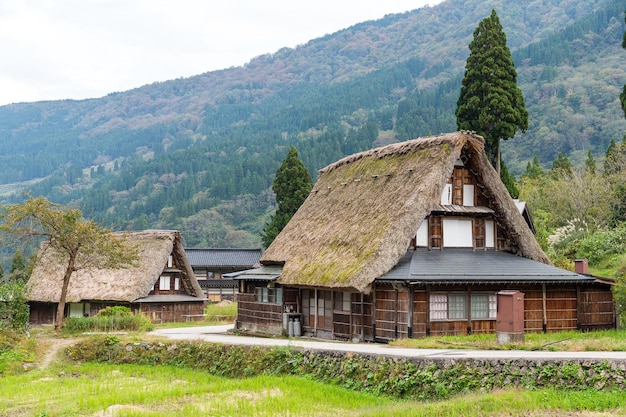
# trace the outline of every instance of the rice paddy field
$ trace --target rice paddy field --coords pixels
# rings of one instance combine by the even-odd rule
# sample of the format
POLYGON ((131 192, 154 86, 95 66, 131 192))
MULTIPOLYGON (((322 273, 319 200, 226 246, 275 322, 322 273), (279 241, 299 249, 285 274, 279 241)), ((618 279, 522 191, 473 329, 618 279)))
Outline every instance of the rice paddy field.
POLYGON ((442 402, 426 402, 406 401, 358 392, 293 376, 261 376, 243 379, 232 379, 213 376, 203 372, 164 366, 109 365, 103 364, 71 364, 56 361, 46 368, 0 378, 0 416, 54 417, 59 416, 122 416, 126 417, 187 416, 448 416, 626 416, 626 393, 615 391, 571 391, 541 390, 531 391, 509 390, 459 396, 442 402))

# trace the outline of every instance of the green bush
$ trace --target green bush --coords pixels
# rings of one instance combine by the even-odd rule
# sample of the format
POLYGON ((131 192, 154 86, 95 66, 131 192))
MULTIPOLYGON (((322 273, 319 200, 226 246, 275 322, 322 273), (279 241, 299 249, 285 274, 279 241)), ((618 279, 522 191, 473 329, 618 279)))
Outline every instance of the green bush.
POLYGON ((24 288, 21 283, 13 282, 0 284, 0 329, 4 331, 9 329, 18 330, 24 330, 29 320, 30 313, 28 304, 24 296, 24 288))
POLYGON ((586 258, 591 264, 595 264, 610 255, 623 253, 626 248, 626 223, 622 223, 617 228, 609 230, 599 230, 589 235, 580 241, 576 253, 576 257, 581 258, 586 258))
POLYGON ((95 317, 77 318, 69 318, 64 322, 63 330, 69 333, 96 332, 101 332, 120 331, 124 330, 129 331, 145 331, 152 330, 153 326, 150 320, 141 313, 133 314, 129 308, 121 306, 103 308, 95 317))

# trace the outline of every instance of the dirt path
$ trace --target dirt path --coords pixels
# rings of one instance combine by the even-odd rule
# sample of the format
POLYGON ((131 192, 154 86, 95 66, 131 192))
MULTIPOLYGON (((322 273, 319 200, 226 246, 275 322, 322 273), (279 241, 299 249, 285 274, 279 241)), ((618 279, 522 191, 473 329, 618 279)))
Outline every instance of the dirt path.
POLYGON ((81 339, 79 338, 66 338, 68 339, 54 338, 47 337, 45 338, 41 338, 38 340, 41 345, 42 349, 44 353, 42 358, 39 363, 39 368, 44 369, 48 367, 51 363, 57 356, 61 350, 75 343, 81 339))

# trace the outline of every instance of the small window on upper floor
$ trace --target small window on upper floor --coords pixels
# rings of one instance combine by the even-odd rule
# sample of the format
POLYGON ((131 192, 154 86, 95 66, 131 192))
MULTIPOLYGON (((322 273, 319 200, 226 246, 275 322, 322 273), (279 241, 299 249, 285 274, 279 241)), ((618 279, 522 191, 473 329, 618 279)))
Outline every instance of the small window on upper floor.
POLYGON ((167 266, 168 268, 172 268, 173 266, 173 256, 171 255, 168 256, 167 266))
POLYGON ((170 289, 170 276, 160 276, 159 285, 159 290, 164 291, 169 291, 170 289))
POLYGON ((452 203, 452 184, 445 184, 441 197, 441 204, 444 205, 451 205, 452 203))

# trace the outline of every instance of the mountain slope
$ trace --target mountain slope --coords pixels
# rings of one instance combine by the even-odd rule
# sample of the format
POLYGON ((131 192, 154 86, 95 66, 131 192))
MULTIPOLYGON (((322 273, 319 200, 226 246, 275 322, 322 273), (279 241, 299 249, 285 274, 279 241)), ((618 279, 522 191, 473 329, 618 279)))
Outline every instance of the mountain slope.
MULTIPOLYGON (((478 22, 496 8, 507 36, 531 118, 528 132, 504 143, 505 159, 514 172, 519 172, 535 154, 546 165, 560 152, 569 153, 576 162, 591 147, 599 156, 611 139, 620 139, 626 127, 617 97, 626 81, 621 62, 624 1, 594 0, 449 0, 439 5, 362 23, 293 48, 254 58, 245 66, 144 86, 130 91, 114 93, 100 99, 16 104, 0 107, 0 182, 5 190, 17 190, 20 181, 39 181, 29 189, 59 202, 80 204, 88 214, 116 228, 170 227, 182 229, 191 245, 240 246, 258 245, 258 233, 273 204, 268 190, 274 173, 290 144, 295 144, 312 173, 340 157, 387 142, 456 129, 454 110, 472 33, 478 22)), ((6 195, 9 202, 19 198, 6 195)))

